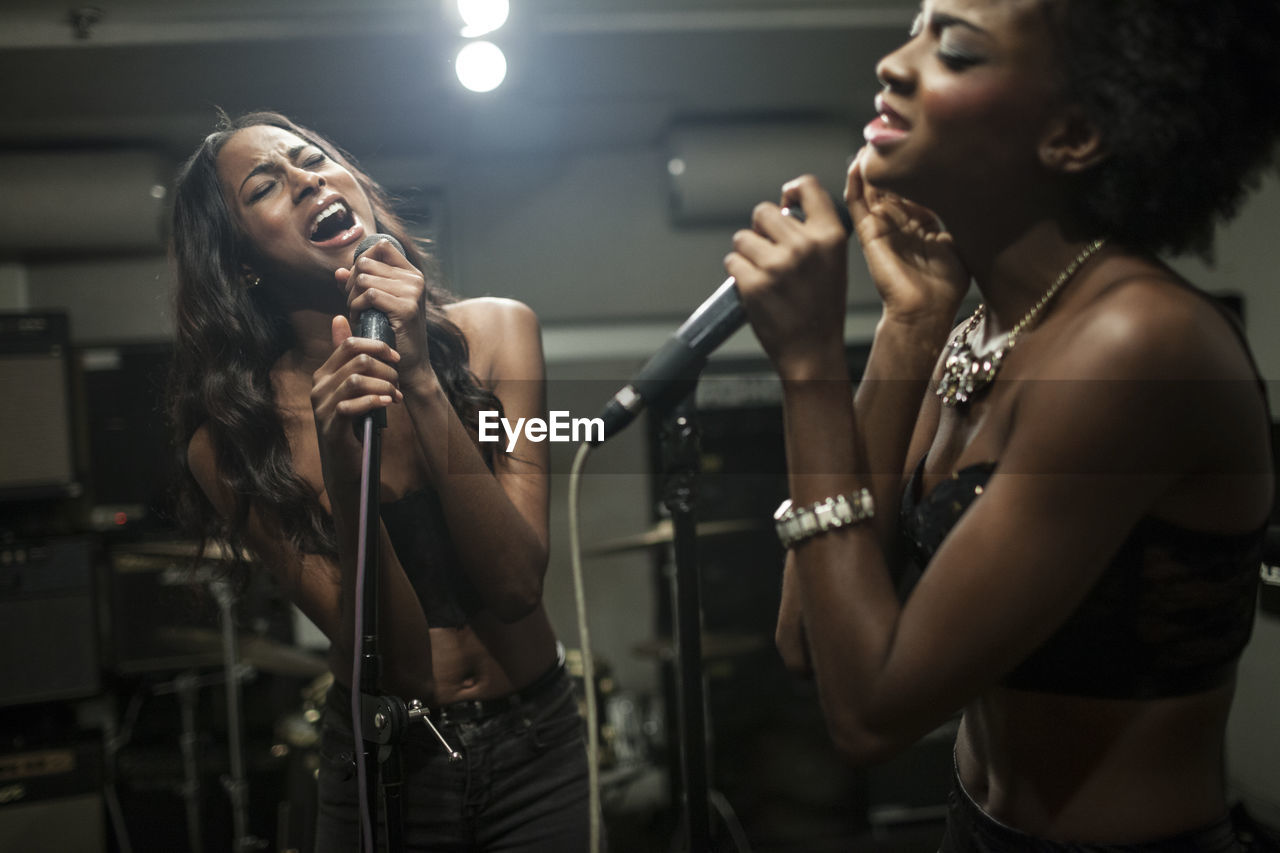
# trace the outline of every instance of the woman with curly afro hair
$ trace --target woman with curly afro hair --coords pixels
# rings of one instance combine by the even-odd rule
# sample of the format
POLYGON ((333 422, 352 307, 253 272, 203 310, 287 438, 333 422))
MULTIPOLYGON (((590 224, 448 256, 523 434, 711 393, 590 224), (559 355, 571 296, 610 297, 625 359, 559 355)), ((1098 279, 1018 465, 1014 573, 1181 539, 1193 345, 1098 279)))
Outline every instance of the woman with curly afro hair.
POLYGON ((846 239, 830 200, 807 176, 783 186, 781 205, 803 205, 803 222, 762 203, 726 258, 756 333, 782 380, 790 496, 776 517, 788 553, 777 639, 788 665, 813 674, 833 741, 854 762, 891 756, 960 713, 944 851, 1241 851, 1225 798, 1224 741, 1238 658, 1252 631, 1261 543, 1274 498, 1268 402, 1243 334, 1228 313, 1159 260, 1164 253, 1209 252, 1215 225, 1230 217, 1271 160, 1280 128, 1280 3, 1262 0, 925 0, 907 41, 875 66, 881 88, 844 196, 883 308, 868 362, 852 402, 843 345, 846 239), (973 286, 982 305, 955 325, 959 304, 973 286))

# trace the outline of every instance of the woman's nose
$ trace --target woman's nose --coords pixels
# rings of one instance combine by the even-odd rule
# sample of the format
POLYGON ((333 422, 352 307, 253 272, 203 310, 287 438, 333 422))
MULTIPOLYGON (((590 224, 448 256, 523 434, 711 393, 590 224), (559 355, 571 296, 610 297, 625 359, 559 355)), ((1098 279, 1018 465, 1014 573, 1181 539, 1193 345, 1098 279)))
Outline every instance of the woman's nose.
POLYGON ((881 86, 890 91, 902 94, 908 93, 912 90, 914 83, 914 76, 908 61, 907 51, 911 43, 908 42, 882 58, 876 65, 876 76, 881 86))
POLYGON ((295 202, 301 201, 311 195, 320 191, 326 184, 324 177, 315 172, 303 169, 293 169, 290 180, 294 187, 294 196, 295 202))

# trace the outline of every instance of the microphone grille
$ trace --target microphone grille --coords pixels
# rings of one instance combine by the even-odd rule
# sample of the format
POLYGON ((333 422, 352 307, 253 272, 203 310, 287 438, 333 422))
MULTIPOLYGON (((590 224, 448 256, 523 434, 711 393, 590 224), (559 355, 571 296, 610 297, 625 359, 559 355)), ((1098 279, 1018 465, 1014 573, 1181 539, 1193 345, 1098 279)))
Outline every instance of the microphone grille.
POLYGON ((352 263, 364 252, 383 240, 390 242, 397 251, 404 255, 404 249, 402 244, 394 237, 390 235, 381 233, 376 233, 365 236, 357 245, 353 256, 352 263))

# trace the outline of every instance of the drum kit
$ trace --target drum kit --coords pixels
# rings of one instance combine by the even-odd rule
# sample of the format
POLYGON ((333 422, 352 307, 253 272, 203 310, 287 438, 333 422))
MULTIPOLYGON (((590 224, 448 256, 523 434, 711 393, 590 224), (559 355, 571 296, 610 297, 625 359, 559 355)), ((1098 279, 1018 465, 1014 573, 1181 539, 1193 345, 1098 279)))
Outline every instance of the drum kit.
MULTIPOLYGON (((189 850, 200 853, 205 849, 202 778, 198 749, 197 706, 201 689, 225 688, 228 772, 220 781, 230 802, 234 853, 248 853, 273 846, 252 833, 248 825, 248 783, 245 770, 244 710, 241 684, 263 674, 301 681, 300 704, 275 720, 270 757, 284 768, 284 799, 277 808, 276 845, 283 853, 310 850, 313 844, 320 717, 332 677, 323 655, 259 633, 237 629, 236 599, 216 565, 232 556, 216 548, 205 551, 197 568, 189 569, 196 554, 192 543, 148 543, 131 545, 112 556, 117 572, 166 571, 182 576, 180 583, 201 585, 218 605, 217 626, 168 625, 156 628, 149 641, 165 649, 162 656, 123 667, 133 675, 140 671, 174 673, 169 680, 150 683, 150 694, 176 696, 180 715, 179 747, 183 777, 180 789, 185 809, 189 850)), ((657 773, 667 736, 663 701, 620 688, 611 674, 608 661, 597 661, 595 685, 599 708, 601 788, 618 795, 657 773)), ((639 534, 596 543, 584 549, 588 555, 599 556, 662 547, 673 540, 670 522, 660 522, 639 534)), ((767 644, 765 637, 704 632, 701 645, 706 661, 726 660, 754 652, 767 644)), ((631 654, 665 664, 674 660, 675 648, 670 637, 660 637, 634 644, 631 654)), ((726 536, 758 528, 756 522, 714 521, 698 524, 698 536, 726 536)), ((570 649, 566 665, 578 684, 581 705, 583 693, 581 657, 570 649)), ((130 849, 124 826, 115 827, 122 851, 130 849)))
MULTIPOLYGON (((148 542, 119 547, 112 554, 117 611, 121 609, 121 599, 145 589, 152 606, 181 601, 188 607, 206 595, 217 607, 216 625, 154 624, 155 614, 114 613, 117 631, 114 668, 124 677, 145 676, 143 692, 152 696, 175 696, 180 716, 178 742, 183 779, 177 787, 184 805, 188 850, 203 853, 207 845, 204 776, 200 752, 200 692, 209 687, 225 691, 226 773, 220 780, 229 802, 233 853, 246 853, 269 848, 268 842, 250 832, 245 720, 242 685, 262 674, 317 683, 328 675, 327 661, 319 653, 295 647, 262 632, 241 630, 237 612, 237 597, 217 564, 231 556, 216 547, 198 555, 195 544, 184 542, 148 542), (170 677, 159 682, 153 679, 157 673, 170 677)), ((125 725, 123 734, 108 738, 107 762, 113 766, 132 735, 132 725, 125 725)), ((124 852, 132 848, 122 814, 113 814, 117 844, 124 852)), ((276 736, 297 741, 297 723, 290 727, 283 720, 276 736)), ((272 747, 273 758, 284 757, 279 745, 272 747)))

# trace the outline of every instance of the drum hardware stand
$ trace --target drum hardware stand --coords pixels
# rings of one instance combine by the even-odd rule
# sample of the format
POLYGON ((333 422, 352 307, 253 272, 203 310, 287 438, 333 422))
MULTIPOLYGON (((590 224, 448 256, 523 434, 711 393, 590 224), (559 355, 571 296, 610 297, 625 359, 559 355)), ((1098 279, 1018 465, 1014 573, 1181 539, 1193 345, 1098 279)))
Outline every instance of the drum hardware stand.
POLYGON ((230 799, 233 825, 233 853, 245 853, 266 848, 267 842, 248 833, 247 808, 248 786, 244 765, 243 740, 243 706, 240 688, 240 677, 253 668, 240 666, 238 641, 235 622, 234 599, 229 583, 224 579, 216 578, 209 581, 209 587, 219 607, 222 638, 222 650, 227 707, 230 773, 222 778, 222 784, 230 799))
POLYGON ((417 698, 406 704, 401 698, 381 692, 381 656, 378 646, 378 598, 381 429, 386 427, 386 411, 379 408, 354 425, 363 443, 362 464, 362 490, 358 526, 363 574, 361 607, 357 613, 360 626, 356 640, 356 661, 360 669, 357 707, 353 709, 353 721, 358 727, 358 784, 364 787, 360 817, 362 829, 361 849, 366 853, 376 853, 379 849, 377 834, 378 816, 377 800, 370 792, 382 791, 388 853, 400 853, 404 848, 402 821, 402 766, 398 747, 410 721, 421 718, 441 743, 452 763, 462 759, 462 755, 448 744, 429 718, 429 710, 417 698))
POLYGON ((236 682, 250 668, 231 666, 227 672, 198 675, 195 670, 185 670, 170 681, 155 685, 151 690, 154 695, 176 694, 179 702, 181 719, 180 749, 184 778, 180 790, 185 806, 189 849, 194 853, 203 853, 204 847, 201 804, 200 764, 197 752, 198 734, 195 717, 197 695, 200 689, 227 682, 229 695, 233 688, 229 685, 236 682))
POLYGON ((118 853, 134 853, 119 798, 118 787, 119 754, 132 737, 132 729, 142 702, 142 694, 136 691, 130 699, 128 707, 125 712, 123 725, 117 723, 114 704, 104 697, 102 706, 95 704, 99 712, 99 719, 103 734, 104 764, 104 793, 107 811, 112 827, 118 853))
MULTIPOLYGON (((222 671, 201 675, 194 669, 186 669, 169 681, 151 687, 152 695, 176 694, 179 703, 181 719, 180 749, 184 778, 181 791, 186 813, 189 849, 194 853, 203 853, 204 847, 198 743, 199 736, 195 717, 199 689, 224 684, 227 702, 229 773, 221 781, 230 798, 233 826, 233 853, 249 853, 266 848, 267 842, 251 835, 247 828, 247 785, 244 768, 241 681, 254 675, 254 667, 240 662, 234 612, 234 597, 227 580, 215 577, 204 577, 218 606, 220 618, 222 671)), ((123 744, 127 737, 113 745, 113 755, 123 744)))

